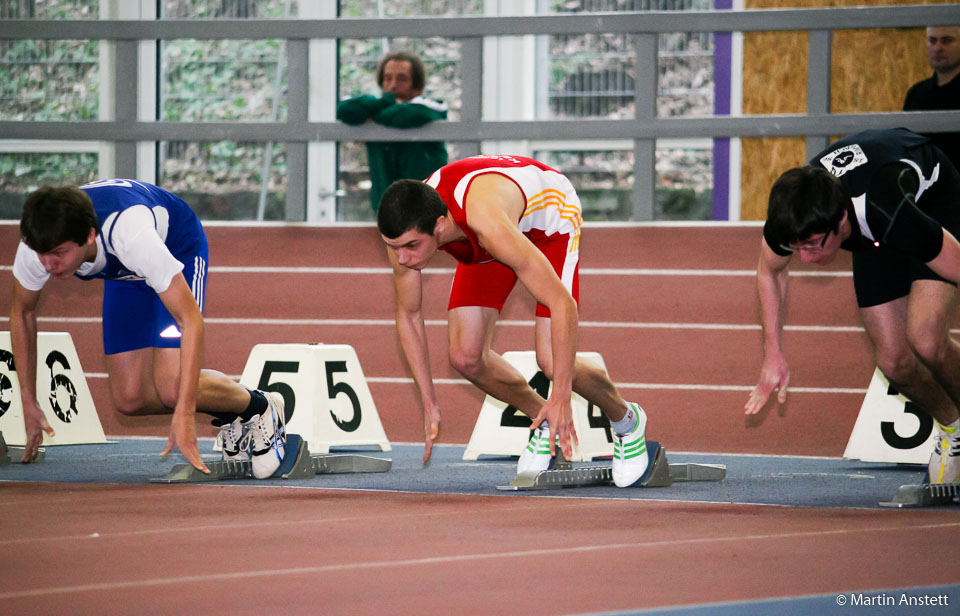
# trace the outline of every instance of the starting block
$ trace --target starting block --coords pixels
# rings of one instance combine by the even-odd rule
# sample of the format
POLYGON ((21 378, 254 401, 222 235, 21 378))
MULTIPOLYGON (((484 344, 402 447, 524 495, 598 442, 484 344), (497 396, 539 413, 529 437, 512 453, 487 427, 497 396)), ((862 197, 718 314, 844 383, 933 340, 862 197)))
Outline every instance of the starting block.
POLYGON ((249 388, 280 393, 285 401, 286 430, 288 434, 300 434, 309 440, 316 452, 328 453, 332 447, 375 445, 382 451, 391 450, 356 352, 349 344, 256 344, 251 351, 240 380, 241 384, 249 388))
MULTIPOLYGON (((4 466, 13 463, 21 463, 24 451, 24 447, 13 447, 7 445, 3 437, 3 433, 0 431, 0 466, 4 466)), ((36 456, 30 463, 34 463, 42 461, 45 456, 45 448, 40 447, 36 456)))
MULTIPOLYGON (((285 456, 280 466, 271 478, 296 479, 309 478, 319 474, 362 473, 388 472, 392 466, 392 460, 352 454, 310 454, 307 441, 295 434, 290 434, 287 439, 285 456)), ((198 470, 188 463, 176 464, 165 476, 151 479, 150 483, 189 483, 247 479, 253 478, 251 461, 220 461, 207 463, 211 473, 208 475, 198 470)))
POLYGON ((909 484, 900 486, 891 501, 878 503, 881 507, 896 508, 907 508, 916 507, 939 506, 957 503, 960 496, 960 483, 934 484, 909 484))
MULTIPOLYGON (((497 486, 497 490, 510 491, 544 490, 568 487, 580 487, 612 484, 612 466, 584 466, 574 468, 571 463, 564 460, 558 451, 558 461, 553 468, 544 471, 519 473, 509 485, 497 486)), ((674 482, 707 481, 719 481, 725 479, 726 469, 725 465, 682 463, 669 465, 665 449, 657 441, 647 441, 647 452, 649 464, 646 472, 633 487, 668 487, 674 482)))

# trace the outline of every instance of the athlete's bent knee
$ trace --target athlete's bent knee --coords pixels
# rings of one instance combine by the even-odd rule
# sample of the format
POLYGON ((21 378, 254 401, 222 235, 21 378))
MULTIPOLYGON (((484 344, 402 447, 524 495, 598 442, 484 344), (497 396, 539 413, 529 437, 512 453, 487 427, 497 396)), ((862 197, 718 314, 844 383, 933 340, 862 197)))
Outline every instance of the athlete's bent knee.
POLYGON ((910 352, 902 352, 900 353, 878 353, 876 360, 878 367, 891 384, 896 385, 903 385, 911 382, 916 378, 918 358, 910 352))
POLYGON ((112 397, 114 405, 119 413, 128 416, 136 416, 150 414, 146 409, 146 401, 144 396, 138 392, 118 392, 114 391, 112 397))
POLYGON ((482 373, 483 366, 483 362, 480 354, 460 349, 455 349, 451 348, 449 352, 449 362, 460 374, 469 379, 473 379, 482 373))
POLYGON ((176 407, 178 400, 178 392, 176 389, 158 387, 158 395, 160 399, 160 402, 165 408, 172 409, 176 407))
POLYGON ((946 361, 948 353, 953 350, 951 341, 946 336, 925 332, 920 334, 912 335, 908 332, 908 345, 926 366, 938 366, 943 365, 946 361))

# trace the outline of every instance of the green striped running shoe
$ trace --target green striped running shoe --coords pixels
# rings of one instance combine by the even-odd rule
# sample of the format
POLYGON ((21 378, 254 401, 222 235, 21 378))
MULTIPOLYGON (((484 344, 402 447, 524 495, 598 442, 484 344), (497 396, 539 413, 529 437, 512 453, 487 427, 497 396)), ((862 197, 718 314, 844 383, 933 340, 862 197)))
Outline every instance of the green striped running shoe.
POLYGON ((647 420, 645 412, 638 404, 628 403, 633 411, 637 413, 638 423, 632 432, 622 435, 614 434, 614 454, 612 468, 613 483, 618 487, 629 487, 638 481, 645 473, 649 463, 645 438, 645 431, 647 420))
POLYGON ((526 472, 538 472, 550 469, 551 457, 549 447, 549 428, 546 422, 542 422, 538 428, 532 431, 530 438, 519 458, 517 470, 518 474, 526 472))

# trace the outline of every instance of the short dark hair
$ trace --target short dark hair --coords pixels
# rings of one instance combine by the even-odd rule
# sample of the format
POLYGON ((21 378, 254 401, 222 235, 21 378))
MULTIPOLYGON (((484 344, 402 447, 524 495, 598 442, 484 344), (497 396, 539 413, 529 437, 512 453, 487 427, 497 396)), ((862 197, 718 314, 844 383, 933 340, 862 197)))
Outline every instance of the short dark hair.
POLYGON ((434 188, 421 181, 409 179, 402 179, 394 182, 387 188, 380 200, 377 218, 378 229, 382 235, 390 239, 394 239, 412 229, 427 234, 433 234, 437 219, 447 214, 447 206, 434 188))
POLYGON ((411 66, 412 88, 413 90, 422 92, 425 87, 425 69, 422 60, 416 55, 410 52, 404 51, 398 51, 390 53, 383 57, 378 65, 376 73, 376 81, 378 85, 382 87, 386 63, 393 60, 409 62, 411 66))
POLYGON ((59 187, 43 187, 34 191, 28 196, 24 205, 20 223, 21 236, 26 245, 38 253, 45 253, 68 241, 82 245, 87 242, 91 228, 99 232, 97 216, 91 199, 84 191, 75 186, 61 186, 59 187))
POLYGON ((784 246, 804 241, 813 235, 820 233, 836 232, 851 200, 838 179, 824 168, 810 165, 791 169, 783 173, 772 186, 769 197, 766 226, 771 236, 784 246))

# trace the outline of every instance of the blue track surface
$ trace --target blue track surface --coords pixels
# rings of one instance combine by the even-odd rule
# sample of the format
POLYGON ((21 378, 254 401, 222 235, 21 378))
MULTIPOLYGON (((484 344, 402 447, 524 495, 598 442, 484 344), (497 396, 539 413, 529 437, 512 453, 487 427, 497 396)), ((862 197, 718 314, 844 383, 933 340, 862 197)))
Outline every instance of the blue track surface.
MULTIPOLYGON (((611 485, 546 491, 508 492, 497 491, 495 486, 509 484, 515 473, 515 458, 482 457, 476 461, 462 461, 463 446, 436 446, 430 466, 421 466, 422 445, 395 444, 391 452, 382 452, 372 449, 350 451, 394 460, 389 473, 364 474, 318 475, 312 479, 289 481, 278 479, 264 480, 269 483, 313 487, 442 493, 553 496, 710 502, 810 507, 838 507, 877 508, 878 502, 890 500, 900 485, 921 482, 925 472, 921 467, 863 463, 836 459, 708 454, 667 453, 670 463, 692 462, 727 465, 727 478, 720 482, 674 483, 671 487, 618 489, 611 485)), ((61 481, 65 482, 148 483, 151 478, 163 476, 175 463, 184 462, 179 454, 162 459, 159 454, 165 443, 163 439, 122 439, 113 444, 47 447, 44 461, 34 464, 0 466, 0 481, 61 481)), ((209 439, 201 439, 201 448, 207 461, 219 459, 209 439)))

